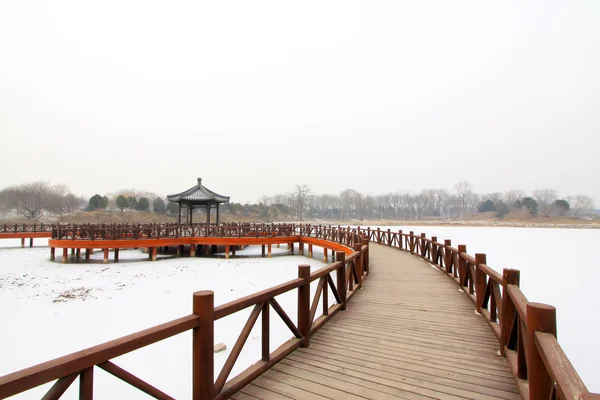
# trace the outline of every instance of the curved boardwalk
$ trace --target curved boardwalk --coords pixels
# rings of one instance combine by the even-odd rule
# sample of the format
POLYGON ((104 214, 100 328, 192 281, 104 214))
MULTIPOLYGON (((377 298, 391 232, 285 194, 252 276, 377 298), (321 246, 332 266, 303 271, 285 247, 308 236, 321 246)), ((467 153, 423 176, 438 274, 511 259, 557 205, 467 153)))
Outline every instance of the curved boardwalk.
POLYGON ((346 311, 339 312, 312 337, 310 347, 298 349, 232 397, 236 399, 261 399, 284 398, 311 399, 387 399, 392 398, 415 399, 424 398, 447 399, 520 399, 514 378, 506 360, 498 355, 499 343, 483 317, 476 315, 473 304, 450 279, 418 257, 387 247, 370 243, 370 274, 346 311))

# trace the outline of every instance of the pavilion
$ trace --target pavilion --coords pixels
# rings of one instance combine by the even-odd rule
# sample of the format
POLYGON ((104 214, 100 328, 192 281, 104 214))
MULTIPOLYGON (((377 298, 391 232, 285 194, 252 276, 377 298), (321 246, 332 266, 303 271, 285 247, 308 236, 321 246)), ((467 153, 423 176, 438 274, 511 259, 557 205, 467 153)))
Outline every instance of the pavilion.
POLYGON ((168 200, 179 204, 179 215, 178 222, 181 223, 182 208, 185 207, 187 214, 187 219, 191 225, 192 221, 192 217, 194 208, 206 208, 206 223, 210 225, 210 214, 211 208, 216 208, 216 223, 219 224, 219 204, 229 202, 230 197, 221 195, 214 192, 203 186, 201 178, 197 178, 197 185, 181 193, 167 196, 168 200))

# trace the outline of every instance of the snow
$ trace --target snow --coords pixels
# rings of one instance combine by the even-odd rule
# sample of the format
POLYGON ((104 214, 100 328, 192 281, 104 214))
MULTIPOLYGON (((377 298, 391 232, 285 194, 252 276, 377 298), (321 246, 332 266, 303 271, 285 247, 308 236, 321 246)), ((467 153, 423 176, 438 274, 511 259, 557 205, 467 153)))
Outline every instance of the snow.
POLYGON ((487 254, 487 264, 500 273, 504 267, 521 270, 520 286, 529 301, 551 304, 557 308, 557 319, 558 341, 588 388, 591 392, 600 392, 600 342, 597 335, 600 330, 600 299, 597 292, 597 284, 600 280, 600 253, 594 249, 600 244, 600 230, 592 229, 554 229, 532 228, 476 227, 396 226, 380 226, 382 232, 391 229, 394 233, 402 229, 404 234, 412 231, 418 234, 425 232, 428 238, 437 236, 439 243, 451 238, 453 247, 466 243, 468 254, 483 253, 487 254))
MULTIPOLYGON (((308 263, 315 270, 323 266, 321 249, 315 247, 313 260, 296 255, 267 258, 210 259, 206 258, 175 258, 152 262, 140 260, 115 264, 64 264, 49 262, 49 248, 39 247, 47 243, 47 239, 35 239, 35 247, 22 249, 18 240, 0 240, 0 349, 0 376, 63 355, 190 314, 193 291, 208 289, 215 291, 215 304, 219 305, 297 277, 297 265, 308 263), (72 290, 78 290, 79 298, 71 299, 72 290)), ((529 300, 551 304, 557 307, 559 342, 590 390, 600 393, 600 345, 596 337, 600 324, 600 302, 595 292, 595 284, 600 278, 600 253, 594 250, 600 239, 600 230, 411 226, 407 227, 381 227, 382 230, 426 232, 428 237, 436 234, 439 241, 451 239, 454 246, 466 243, 469 254, 486 253, 488 263, 493 269, 513 268, 521 270, 521 288, 529 300)), ((187 332, 115 359, 115 363, 176 398, 191 398, 191 332, 187 332)), ((215 343, 224 342, 228 350, 215 355, 215 377, 222 367, 250 312, 251 308, 215 322, 215 343)), ((98 398, 147 398, 140 391, 95 368, 95 392, 98 398)), ((230 379, 260 358, 260 317, 233 371, 230 379)), ((275 312, 271 312, 271 351, 293 336, 275 312)), ((296 291, 277 297, 292 320, 296 320, 296 291)), ((14 397, 27 399, 41 397, 49 384, 14 397)), ((148 257, 139 250, 121 250, 120 258, 148 257)), ((78 386, 75 382, 64 398, 76 398, 78 386)), ((260 245, 243 250, 249 253, 260 254, 260 245)), ((272 250, 287 251, 286 244, 272 250)), ((310 287, 315 292, 316 280, 310 287)))
MULTIPOLYGON (((313 259, 297 255, 271 258, 212 259, 208 258, 172 258, 155 262, 138 261, 103 264, 64 264, 49 262, 49 248, 19 249, 20 241, 0 240, 0 318, 3 327, 0 331, 0 376, 5 374, 147 328, 191 313, 193 292, 206 289, 215 291, 215 305, 222 304, 296 278, 298 264, 308 264, 315 270, 322 267, 323 250, 315 247, 313 259)), ((114 359, 115 363, 175 398, 191 398, 191 331, 114 359)), ((250 308, 215 322, 215 343, 224 342, 228 349, 215 355, 215 377, 221 369, 250 313, 250 308)), ((101 370, 95 368, 95 393, 98 398, 148 398, 145 394, 101 370)), ((230 376, 233 377, 261 358, 260 323, 259 318, 230 376)), ((271 316, 271 352, 293 335, 273 310, 271 316)), ((276 297, 292 320, 296 320, 296 290, 276 297)), ((51 384, 14 396, 25 399, 41 398, 51 384)), ((77 384, 73 384, 64 398, 77 398, 77 384)), ((316 280, 311 286, 314 295, 316 280)), ((249 247, 248 252, 258 251, 249 247)))

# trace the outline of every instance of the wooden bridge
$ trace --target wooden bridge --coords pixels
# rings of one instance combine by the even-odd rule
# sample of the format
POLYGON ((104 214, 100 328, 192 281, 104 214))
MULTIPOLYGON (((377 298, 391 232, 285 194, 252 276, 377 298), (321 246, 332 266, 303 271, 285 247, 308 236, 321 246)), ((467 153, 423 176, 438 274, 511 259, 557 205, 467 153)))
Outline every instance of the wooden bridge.
POLYGON ((507 361, 498 355, 499 346, 498 341, 482 317, 475 314, 473 304, 457 288, 456 284, 418 258, 380 245, 370 245, 370 275, 344 313, 339 313, 310 339, 310 347, 298 349, 243 389, 241 393, 252 397, 233 395, 235 399, 271 398, 368 399, 419 399, 423 398, 448 399, 519 399, 518 389, 507 361))
POLYGON ((58 399, 79 376, 80 400, 93 398, 94 366, 99 367, 155 398, 168 400, 173 398, 114 364, 111 359, 188 330, 193 330, 193 399, 263 399, 285 398, 308 399, 318 398, 341 399, 359 398, 378 399, 398 398, 475 399, 600 399, 600 395, 589 393, 556 340, 556 310, 551 306, 529 302, 519 288, 519 271, 505 269, 501 275, 487 266, 485 254, 467 255, 465 246, 452 247, 451 242, 402 232, 302 225, 293 227, 295 240, 336 250, 336 261, 314 272, 306 265, 298 266, 298 278, 252 295, 215 307, 213 292, 206 291, 194 293, 192 314, 146 330, 4 376, 0 378, 0 399, 57 380, 44 399, 58 399), (252 306, 251 314, 221 371, 215 379, 213 346, 215 321, 252 306), (234 378, 229 376, 245 342, 260 316, 262 327, 262 358, 234 378), (281 317, 294 336, 276 350, 270 353, 270 310, 281 317), (297 323, 292 322, 275 297, 292 290, 297 291, 297 323), (320 300, 324 313, 316 317, 320 300), (329 299, 327 287, 331 289, 335 299, 329 299), (311 283, 317 287, 311 300, 311 283), (337 251, 343 245, 346 251, 337 251))

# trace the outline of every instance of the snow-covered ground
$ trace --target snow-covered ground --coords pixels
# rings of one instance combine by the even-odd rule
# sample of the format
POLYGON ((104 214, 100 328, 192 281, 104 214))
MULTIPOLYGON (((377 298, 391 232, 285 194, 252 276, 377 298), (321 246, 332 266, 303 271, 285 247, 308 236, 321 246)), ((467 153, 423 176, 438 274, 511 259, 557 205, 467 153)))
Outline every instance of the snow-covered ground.
POLYGON ((600 392, 600 306, 600 300, 596 283, 600 281, 600 252, 595 250, 600 244, 600 230, 484 227, 469 228, 465 227, 407 226, 381 226, 381 230, 391 229, 396 232, 401 229, 406 233, 413 231, 417 234, 425 232, 427 237, 436 236, 441 243, 445 239, 451 239, 454 247, 465 243, 468 254, 486 253, 488 265, 500 272, 505 268, 519 269, 521 273, 521 289, 530 301, 546 303, 557 307, 557 326, 559 342, 590 391, 600 392))
MULTIPOLYGON (((64 264, 50 262, 48 247, 20 248, 20 240, 1 240, 0 245, 0 320, 0 376, 5 374, 174 319, 192 313, 192 292, 207 289, 215 291, 215 304, 219 305, 296 278, 298 264, 310 264, 313 271, 322 267, 323 249, 314 248, 314 259, 297 256, 267 258, 212 259, 204 258, 174 258, 155 262, 141 261, 100 264, 64 264)), ((187 332, 115 359, 115 363, 176 398, 191 398, 191 332, 187 332)), ((216 374, 221 369, 250 313, 251 308, 215 322, 215 341, 226 343, 227 351, 215 355, 216 374)), ((95 393, 98 398, 148 398, 145 394, 99 369, 95 369, 95 393)), ((260 358, 260 318, 230 376, 235 376, 260 358)), ((271 312, 271 351, 293 336, 275 312, 271 312)), ((296 292, 292 291, 277 298, 292 320, 296 320, 296 292)), ((49 387, 49 384, 14 397, 29 399, 40 398, 49 387)), ((138 250, 121 250, 120 258, 148 257, 138 250)), ((67 399, 77 397, 77 383, 64 395, 67 399)), ((260 245, 258 249, 248 248, 247 253, 260 253, 260 245)), ((273 251, 288 249, 283 244, 279 249, 273 245, 273 251)), ((314 293, 317 281, 311 286, 314 293)))
MULTIPOLYGON (((143 329, 191 313, 192 292, 209 288, 215 292, 215 305, 221 304, 295 278, 298 264, 309 263, 315 269, 323 266, 321 249, 315 248, 313 259, 297 256, 234 259, 176 258, 154 262, 138 261, 113 264, 63 264, 49 262, 49 248, 39 247, 20 249, 20 240, 0 240, 0 375, 143 329)), ((600 392, 600 345, 597 340, 600 317, 600 303, 593 287, 600 278, 600 253, 594 250, 600 239, 600 231, 594 230, 411 226, 407 227, 381 227, 439 236, 439 240, 452 239, 453 245, 467 244, 468 253, 486 252, 489 265, 499 271, 503 268, 521 269, 521 286, 530 301, 546 302, 557 307, 559 341, 590 390, 600 392)), ((116 363, 176 398, 189 398, 191 391, 191 331, 115 359, 116 363)), ((215 356, 215 371, 220 370, 250 312, 249 309, 216 322, 215 342, 225 342, 229 349, 215 356)), ((144 394, 97 368, 95 392, 99 398, 147 398, 144 394)), ((231 376, 235 375, 260 358, 260 323, 259 319, 231 376)), ((271 317, 272 350, 292 336, 273 311, 271 317)), ((296 319, 296 293, 292 292, 277 298, 292 319, 296 319)), ((120 259, 148 256, 135 249, 120 252, 120 259)), ((33 390, 16 398, 39 398, 48 385, 41 389, 33 390)), ((77 388, 75 383, 65 398, 76 398, 77 388)), ((260 253, 260 246, 247 248, 246 252, 260 253)), ((44 245, 45 239, 35 239, 35 246, 44 245)), ((287 251, 286 245, 277 250, 287 251)))

